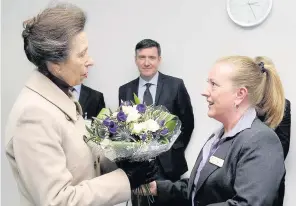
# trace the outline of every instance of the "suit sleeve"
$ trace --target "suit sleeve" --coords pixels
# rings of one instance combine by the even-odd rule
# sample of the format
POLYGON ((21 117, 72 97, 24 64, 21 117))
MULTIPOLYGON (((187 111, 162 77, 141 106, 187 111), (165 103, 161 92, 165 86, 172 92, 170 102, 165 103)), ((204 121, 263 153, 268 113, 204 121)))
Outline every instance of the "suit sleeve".
POLYGON ((38 111, 34 108, 29 114, 22 117, 14 135, 13 144, 15 157, 19 172, 35 205, 46 206, 69 206, 94 205, 98 206, 109 205, 114 205, 128 200, 131 194, 128 179, 124 172, 120 168, 113 172, 91 179, 86 180, 79 182, 73 182, 73 177, 71 173, 66 167, 67 163, 66 157, 62 145, 63 143, 61 137, 62 133, 62 129, 58 123, 49 116, 51 115, 44 112, 38 111))
POLYGON ((289 150, 290 144, 290 140, 291 122, 291 114, 290 101, 288 100, 286 100, 286 104, 285 111, 283 119, 275 130, 275 131, 279 138, 281 142, 283 149, 284 153, 284 157, 285 159, 287 155, 289 150))
POLYGON ((181 146, 185 148, 186 148, 190 140, 194 127, 194 116, 190 98, 184 83, 182 79, 178 90, 177 105, 177 112, 176 114, 179 118, 182 123, 181 132, 180 136, 178 138, 174 144, 173 147, 177 148, 177 147, 181 146))
POLYGON ((254 135, 259 135, 260 137, 255 140, 251 136, 246 144, 241 150, 238 161, 236 171, 236 175, 234 181, 234 189, 236 194, 233 198, 223 202, 207 205, 210 206, 246 206, 250 205, 255 206, 260 206, 273 205, 278 197, 278 191, 282 183, 285 173, 283 153, 282 149, 277 137, 261 131, 254 135))
POLYGON ((184 178, 186 179, 182 179, 175 182, 174 183, 169 180, 157 181, 157 189, 158 201, 160 201, 162 203, 174 202, 174 205, 189 205, 185 203, 189 202, 188 201, 187 197, 188 183, 188 178, 184 178))

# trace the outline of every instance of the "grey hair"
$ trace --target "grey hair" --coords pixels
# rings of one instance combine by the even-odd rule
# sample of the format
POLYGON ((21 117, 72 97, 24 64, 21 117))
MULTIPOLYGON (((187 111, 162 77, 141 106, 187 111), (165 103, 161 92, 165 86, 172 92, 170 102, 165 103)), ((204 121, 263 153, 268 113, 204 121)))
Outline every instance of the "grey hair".
POLYGON ((46 9, 36 16, 28 20, 23 23, 24 29, 22 33, 22 36, 24 40, 24 49, 27 57, 29 61, 33 63, 41 71, 47 71, 47 63, 51 62, 55 63, 60 62, 67 60, 69 54, 70 44, 71 40, 80 32, 84 30, 85 25, 86 21, 86 16, 84 12, 79 8, 71 4, 67 3, 68 4, 58 4, 53 7, 46 9))

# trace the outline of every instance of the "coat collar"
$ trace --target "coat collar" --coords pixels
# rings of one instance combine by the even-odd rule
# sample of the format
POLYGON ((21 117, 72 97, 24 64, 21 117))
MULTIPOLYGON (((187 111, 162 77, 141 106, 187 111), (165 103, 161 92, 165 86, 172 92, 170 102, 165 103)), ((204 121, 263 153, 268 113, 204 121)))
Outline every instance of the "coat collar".
POLYGON ((61 89, 48 78, 37 70, 34 70, 31 76, 27 82, 26 87, 33 91, 37 93, 45 99, 50 102, 56 106, 69 117, 74 121, 77 121, 78 118, 77 113, 81 115, 82 114, 82 110, 79 104, 75 99, 75 98, 70 92, 68 97, 61 89))

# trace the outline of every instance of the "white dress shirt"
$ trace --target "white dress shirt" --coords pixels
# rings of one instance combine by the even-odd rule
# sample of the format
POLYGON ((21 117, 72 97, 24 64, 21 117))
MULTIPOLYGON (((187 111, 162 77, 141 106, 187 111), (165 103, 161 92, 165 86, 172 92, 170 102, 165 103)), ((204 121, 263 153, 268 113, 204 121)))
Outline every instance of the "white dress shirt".
POLYGON ((81 84, 79 85, 77 85, 72 88, 74 88, 73 93, 73 94, 78 102, 79 99, 81 90, 81 84))

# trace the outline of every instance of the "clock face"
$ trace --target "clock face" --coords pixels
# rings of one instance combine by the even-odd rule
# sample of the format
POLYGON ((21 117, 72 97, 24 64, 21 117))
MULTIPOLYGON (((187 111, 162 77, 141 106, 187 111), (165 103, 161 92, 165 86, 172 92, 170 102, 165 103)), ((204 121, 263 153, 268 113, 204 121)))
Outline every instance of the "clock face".
POLYGON ((261 23, 266 19, 270 12, 272 7, 272 0, 228 0, 227 3, 227 11, 230 18, 237 24, 244 27, 248 27, 255 26, 261 23))

